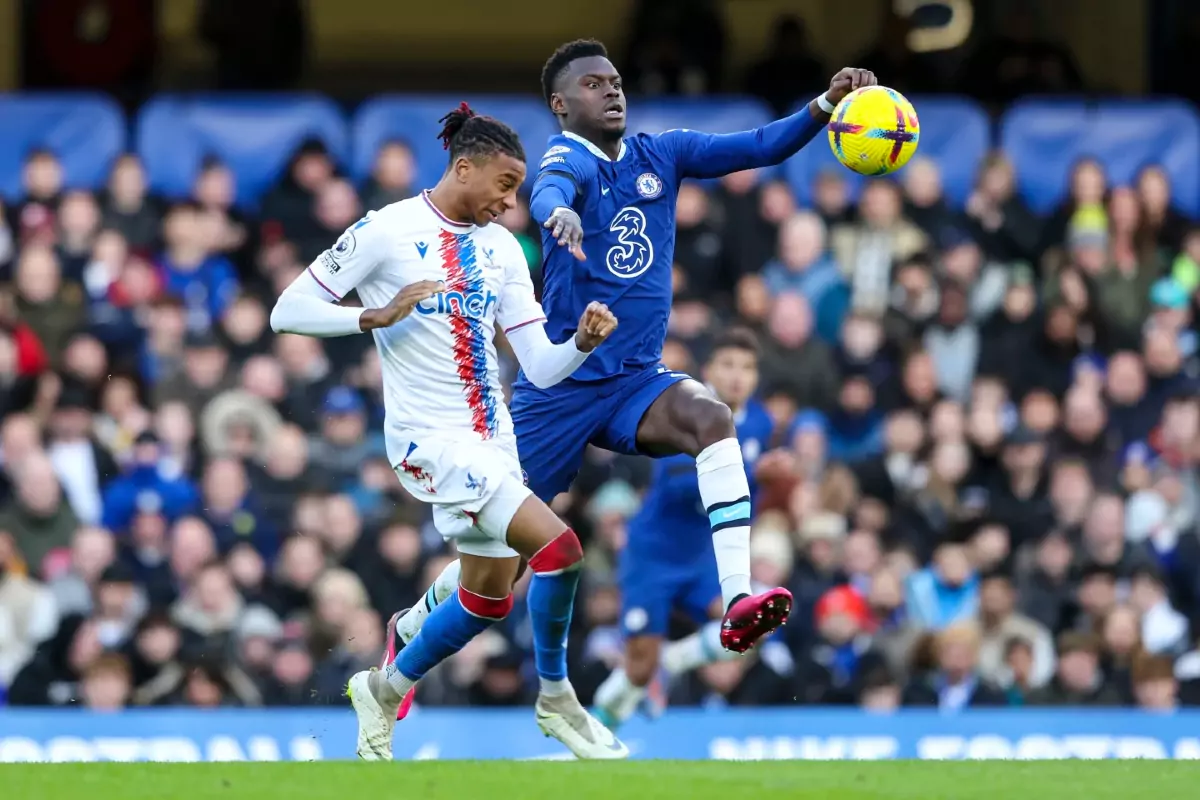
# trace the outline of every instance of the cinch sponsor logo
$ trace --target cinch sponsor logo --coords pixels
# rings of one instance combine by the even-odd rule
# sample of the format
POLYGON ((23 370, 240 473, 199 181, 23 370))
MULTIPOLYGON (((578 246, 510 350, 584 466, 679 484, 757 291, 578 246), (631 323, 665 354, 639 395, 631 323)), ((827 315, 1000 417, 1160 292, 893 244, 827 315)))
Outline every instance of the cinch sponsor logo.
POLYGON ((0 763, 27 762, 90 762, 95 761, 132 762, 265 761, 314 761, 323 759, 322 749, 316 738, 298 737, 283 741, 270 736, 253 736, 244 740, 228 736, 216 736, 205 739, 194 739, 186 737, 92 737, 60 736, 41 741, 25 737, 0 737, 0 763))
POLYGON ((499 298, 493 291, 464 293, 455 291, 441 293, 420 302, 415 309, 422 315, 434 315, 438 314, 476 319, 484 319, 498 303, 499 298))

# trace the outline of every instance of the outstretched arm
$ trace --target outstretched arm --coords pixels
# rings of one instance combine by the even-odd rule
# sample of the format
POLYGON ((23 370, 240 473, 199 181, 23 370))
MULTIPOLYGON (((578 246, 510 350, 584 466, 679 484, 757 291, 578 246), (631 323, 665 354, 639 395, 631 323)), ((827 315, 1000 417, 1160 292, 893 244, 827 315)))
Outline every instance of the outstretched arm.
POLYGON ((545 329, 546 316, 535 295, 533 285, 520 246, 513 237, 504 244, 505 281, 497 310, 497 321, 513 350, 526 377, 538 388, 548 388, 568 377, 580 366, 594 348, 616 328, 616 319, 605 305, 593 302, 586 308, 573 337, 561 343, 552 343, 545 329))
POLYGON ((839 71, 832 79, 829 90, 792 115, 756 129, 729 134, 709 134, 686 130, 673 131, 663 135, 673 137, 681 177, 712 178, 743 170, 777 165, 797 152, 816 136, 829 121, 830 115, 840 100, 855 89, 876 84, 875 76, 870 71, 849 68, 839 71))
POLYGON ((306 270, 293 281, 280 295, 271 313, 270 322, 272 329, 278 333, 292 333, 324 338, 350 335, 363 332, 362 322, 363 308, 346 307, 337 304, 337 299, 319 283, 310 270, 306 270))
POLYGON ((387 306, 378 309, 346 307, 337 304, 329 289, 319 282, 310 269, 303 273, 281 293, 271 314, 270 325, 276 333, 291 333, 321 338, 341 337, 391 326, 408 316, 419 302, 443 290, 445 285, 435 281, 421 281, 404 287, 387 306))
POLYGON ((550 341, 544 327, 544 319, 506 330, 506 336, 526 377, 538 388, 547 388, 556 384, 568 377, 579 367, 596 346, 615 330, 617 322, 609 309, 601 303, 592 302, 585 311, 576 334, 565 342, 555 344, 550 341))
POLYGON ((385 231, 371 212, 347 229, 334 245, 322 253, 281 293, 271 314, 271 325, 274 331, 322 337, 335 337, 359 333, 366 329, 362 325, 363 309, 337 305, 347 294, 371 276, 387 246, 385 231))
POLYGON ((350 335, 390 326, 409 315, 417 303, 441 290, 441 284, 425 280, 405 287, 383 308, 369 309, 346 307, 338 304, 344 296, 369 278, 391 245, 383 225, 375 223, 373 211, 345 231, 334 246, 324 252, 282 292, 271 313, 270 324, 274 332, 298 334, 324 338, 350 335))

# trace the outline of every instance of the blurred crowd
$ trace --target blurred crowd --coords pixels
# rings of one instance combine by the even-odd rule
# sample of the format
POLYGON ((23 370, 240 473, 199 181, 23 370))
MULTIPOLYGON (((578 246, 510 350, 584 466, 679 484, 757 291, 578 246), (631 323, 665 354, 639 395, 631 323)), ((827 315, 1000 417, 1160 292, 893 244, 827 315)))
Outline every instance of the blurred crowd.
MULTIPOLYGON (((798 599, 789 626, 750 656, 707 667, 668 688, 673 704, 827 704, 871 706, 1122 705, 1164 708, 1200 700, 1200 538, 1200 415, 1196 315, 1200 284, 1200 231, 1173 209, 1169 177, 1151 165, 1132 186, 1109 187, 1101 164, 1080 161, 1062 207, 1044 220, 1024 207, 1002 153, 985 162, 964 210, 945 202, 936 164, 918 158, 895 180, 869 182, 855 199, 841 172, 820 175, 813 208, 799 208, 789 187, 766 173, 738 172, 709 187, 689 183, 679 193, 674 307, 664 361, 694 374, 716 332, 733 323, 754 329, 762 342, 760 397, 778 424, 773 449, 762 457, 752 549, 755 579, 789 587, 798 599)), ((400 142, 384 145, 366 185, 350 184, 319 143, 306 143, 254 212, 234 206, 234 177, 221 161, 206 161, 189 200, 168 203, 151 195, 137 157, 121 157, 101 193, 67 190, 52 152, 29 154, 21 199, 4 205, 0 224, 0 699, 12 706, 298 705, 337 702, 347 676, 379 659, 387 616, 413 602, 452 556, 430 523, 429 511, 402 491, 382 449, 381 371, 370 336, 322 340, 271 333, 267 316, 277 293, 365 211, 414 194, 412 154, 400 142)), ((587 563, 571 644, 573 678, 585 702, 621 656, 614 568, 649 472, 647 460, 593 451, 573 490, 554 505, 586 539, 587 563)), ((531 637, 522 602, 511 616, 429 677, 418 696, 426 704, 514 705, 532 702, 531 637)), ((521 239, 537 283, 540 236, 523 203, 500 221, 521 239)))

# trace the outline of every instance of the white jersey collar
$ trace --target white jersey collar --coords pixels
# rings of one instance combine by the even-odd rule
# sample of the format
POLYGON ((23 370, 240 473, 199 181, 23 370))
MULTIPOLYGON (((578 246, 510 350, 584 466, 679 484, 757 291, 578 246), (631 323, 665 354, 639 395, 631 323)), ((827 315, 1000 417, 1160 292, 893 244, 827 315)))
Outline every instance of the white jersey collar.
POLYGON ((438 219, 442 226, 456 233, 465 233, 474 230, 476 226, 471 223, 464 223, 455 221, 450 219, 439 209, 435 205, 430 198, 430 190, 425 190, 420 194, 427 207, 438 219))
MULTIPOLYGON (((572 132, 564 131, 563 134, 566 137, 582 144, 595 156, 600 159, 606 161, 611 161, 612 159, 594 144, 582 137, 572 132)), ((624 140, 622 140, 619 152, 616 160, 622 160, 626 153, 626 145, 624 140)))

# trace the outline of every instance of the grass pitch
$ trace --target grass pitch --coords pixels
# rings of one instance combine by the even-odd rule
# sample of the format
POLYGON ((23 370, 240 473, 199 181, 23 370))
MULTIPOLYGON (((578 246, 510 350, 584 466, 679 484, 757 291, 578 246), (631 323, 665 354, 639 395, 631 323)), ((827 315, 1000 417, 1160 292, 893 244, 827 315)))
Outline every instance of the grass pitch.
POLYGON ((738 797, 813 800, 1099 800, 1137 798, 1172 800, 1199 796, 1200 763, 1179 761, 931 762, 713 762, 639 761, 615 763, 543 762, 446 762, 370 763, 36 764, 0 764, 0 797, 27 800, 356 800, 367 797, 373 800, 634 800, 727 800, 738 797))

